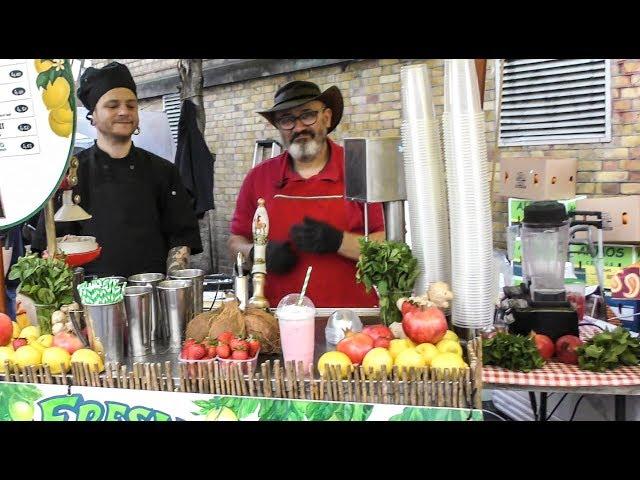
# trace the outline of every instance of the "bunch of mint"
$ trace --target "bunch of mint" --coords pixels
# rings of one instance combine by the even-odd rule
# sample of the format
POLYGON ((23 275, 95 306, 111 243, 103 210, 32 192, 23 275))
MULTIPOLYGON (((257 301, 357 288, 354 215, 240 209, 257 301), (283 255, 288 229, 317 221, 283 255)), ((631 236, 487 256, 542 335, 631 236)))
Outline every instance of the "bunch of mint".
POLYGON ((622 327, 619 327, 612 331, 606 331, 595 335, 585 343, 576 349, 580 369, 598 372, 603 372, 624 365, 630 366, 639 364, 640 358, 640 340, 631 336, 629 331, 622 327))

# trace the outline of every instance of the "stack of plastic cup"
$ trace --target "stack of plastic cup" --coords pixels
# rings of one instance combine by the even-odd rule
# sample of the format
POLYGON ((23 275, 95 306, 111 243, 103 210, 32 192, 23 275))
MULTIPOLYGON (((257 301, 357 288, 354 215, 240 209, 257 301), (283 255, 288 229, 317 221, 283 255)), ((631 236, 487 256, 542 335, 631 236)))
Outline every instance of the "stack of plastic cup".
POLYGON ((452 270, 451 285, 454 296, 452 304, 452 321, 455 326, 472 329, 481 329, 491 325, 493 321, 497 289, 493 256, 492 215, 490 201, 490 171, 487 156, 484 115, 480 105, 477 78, 473 60, 445 60, 445 108, 442 119, 449 208, 452 270))
POLYGON ((442 157, 439 128, 433 104, 429 71, 425 64, 406 66, 401 69, 403 112, 402 137, 406 186, 410 220, 410 231, 412 252, 416 258, 421 272, 416 281, 414 290, 420 294, 425 292, 429 283, 439 281, 450 282, 450 258, 449 221, 444 163, 442 157))

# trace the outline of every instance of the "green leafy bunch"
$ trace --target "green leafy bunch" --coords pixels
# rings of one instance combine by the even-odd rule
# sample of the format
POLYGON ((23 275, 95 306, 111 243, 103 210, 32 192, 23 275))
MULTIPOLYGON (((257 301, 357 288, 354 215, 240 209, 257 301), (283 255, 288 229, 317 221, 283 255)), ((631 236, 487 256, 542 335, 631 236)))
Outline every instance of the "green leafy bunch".
POLYGON ((534 369, 542 367, 545 363, 538 350, 534 341, 530 336, 514 335, 502 332, 499 333, 487 340, 483 340, 483 365, 496 365, 514 371, 528 372, 534 369))
POLYGON ((412 291, 417 277, 420 272, 417 264, 417 260, 413 255, 409 246, 402 242, 389 241, 375 242, 361 238, 359 242, 361 254, 357 263, 357 269, 356 278, 358 282, 363 283, 367 292, 375 285, 379 298, 381 320, 387 325, 402 319, 400 311, 396 308, 396 300, 404 296, 412 291))
POLYGON ((31 254, 19 258, 7 277, 11 280, 20 280, 18 291, 34 300, 38 304, 52 304, 58 308, 62 305, 73 302, 72 286, 73 278, 73 271, 63 260, 56 258, 41 258, 35 254, 31 254))
POLYGON ((578 356, 578 364, 580 369, 601 372, 624 365, 630 366, 639 364, 640 354, 640 340, 631 336, 629 331, 622 327, 619 327, 612 331, 606 331, 595 335, 582 345, 576 348, 578 356))

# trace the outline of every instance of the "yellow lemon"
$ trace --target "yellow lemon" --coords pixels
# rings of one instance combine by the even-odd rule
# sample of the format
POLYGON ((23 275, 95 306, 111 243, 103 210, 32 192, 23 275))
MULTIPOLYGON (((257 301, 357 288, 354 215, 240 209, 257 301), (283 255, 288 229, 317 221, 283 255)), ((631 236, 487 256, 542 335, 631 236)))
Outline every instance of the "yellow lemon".
POLYGON ((430 365, 433 358, 440 353, 436 346, 430 343, 422 343, 416 347, 416 351, 418 351, 423 357, 425 359, 426 365, 430 365))
POLYGON ((436 344, 437 349, 441 352, 450 352, 462 356, 463 352, 462 348, 458 342, 453 340, 442 340, 436 344))
POLYGON ((417 368, 426 366, 426 362, 423 356, 414 348, 407 348, 399 353, 395 359, 394 364, 400 368, 409 368, 413 367, 417 368))
POLYGON ((27 338, 31 336, 38 338, 40 335, 40 328, 37 326, 33 326, 29 325, 21 330, 19 339, 20 338, 27 338))
POLYGON ((12 335, 12 339, 18 338, 20 334, 21 330, 21 329, 17 322, 16 321, 12 321, 13 331, 12 335))
POLYGON ((437 368, 442 369, 446 368, 450 369, 463 368, 468 368, 468 365, 464 361, 461 356, 451 352, 443 352, 434 357, 431 362, 431 368, 437 368))
POLYGON ((19 366, 23 368, 29 366, 38 366, 41 362, 41 352, 37 349, 30 345, 26 345, 19 348, 15 351, 14 358, 15 363, 19 366))
POLYGON ((53 342, 53 335, 49 334, 45 334, 37 338, 38 343, 46 348, 51 347, 53 342))
POLYGON ((363 360, 363 366, 365 373, 368 378, 380 378, 381 376, 383 365, 387 374, 391 372, 393 364, 393 358, 390 352, 386 349, 382 347, 376 347, 369 351, 365 356, 363 360))
POLYGON ((42 355, 42 365, 48 365, 52 374, 58 374, 68 372, 70 368, 71 356, 67 351, 59 347, 50 347, 45 349, 42 355), (61 369, 64 368, 64 372, 61 369))
POLYGON ((68 137, 72 133, 73 127, 73 123, 61 123, 55 120, 54 115, 53 117, 53 112, 50 112, 49 117, 49 124, 52 131, 57 135, 63 137, 68 137))
POLYGON ((99 373, 104 370, 104 365, 102 360, 98 354, 92 350, 84 348, 75 351, 71 357, 71 363, 84 363, 89 365, 89 369, 94 372, 99 373), (98 371, 95 370, 95 365, 97 365, 98 371))
POLYGON ((41 353, 45 350, 45 346, 38 342, 38 338, 37 338, 33 336, 29 336, 27 339, 29 345, 36 349, 41 353))
POLYGON ((448 329, 444 336, 441 340, 450 340, 459 341, 459 337, 453 331, 449 330, 448 329))
POLYGON ((56 121, 54 122, 65 124, 73 122, 73 113, 70 107, 69 103, 65 103, 62 107, 50 111, 50 118, 56 121))
POLYGON ((206 421, 237 421, 238 417, 235 414, 230 408, 226 407, 222 407, 218 409, 215 408, 209 411, 209 412, 205 418, 206 421))
POLYGON ((415 347, 415 344, 411 340, 407 338, 408 339, 394 339, 390 341, 390 344, 388 349, 391 355, 395 360, 399 353, 406 349, 415 347))
POLYGON ((21 330, 31 325, 27 314, 25 313, 21 313, 16 316, 16 321, 21 330))
POLYGON ((37 73, 41 73, 48 70, 53 66, 53 62, 49 60, 47 60, 35 59, 34 62, 37 73))
POLYGON ((9 360, 8 361, 12 363, 15 361, 15 353, 11 347, 5 346, 7 347, 0 347, 0 372, 5 373, 5 361, 9 360))
POLYGON ((349 366, 353 364, 347 355, 341 352, 335 351, 331 351, 323 354, 319 359, 317 367, 320 375, 324 374, 325 367, 328 365, 332 365, 339 366, 342 378, 347 378, 349 370, 349 366))
POLYGON ((47 109, 51 110, 63 107, 68 101, 70 93, 70 86, 66 79, 62 77, 58 77, 50 84, 45 88, 42 94, 42 99, 47 109))

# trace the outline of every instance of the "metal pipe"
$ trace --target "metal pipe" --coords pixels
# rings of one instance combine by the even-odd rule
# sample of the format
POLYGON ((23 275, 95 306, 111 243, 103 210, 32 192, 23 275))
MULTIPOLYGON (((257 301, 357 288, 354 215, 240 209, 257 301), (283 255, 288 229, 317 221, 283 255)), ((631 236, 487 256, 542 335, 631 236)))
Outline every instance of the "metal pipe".
POLYGON ((405 242, 405 237, 406 231, 405 226, 404 205, 404 201, 383 202, 386 239, 388 240, 400 242, 405 242))

